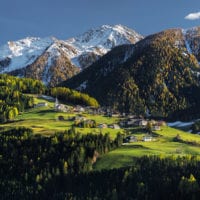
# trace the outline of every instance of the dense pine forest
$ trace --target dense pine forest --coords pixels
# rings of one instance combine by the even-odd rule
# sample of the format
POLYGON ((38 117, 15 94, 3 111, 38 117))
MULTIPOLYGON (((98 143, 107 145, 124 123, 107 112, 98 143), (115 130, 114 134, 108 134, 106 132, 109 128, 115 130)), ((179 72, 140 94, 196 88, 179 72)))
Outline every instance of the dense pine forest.
POLYGON ((0 162, 1 166, 0 173, 0 191, 2 199, 30 199, 30 195, 35 195, 39 198, 42 193, 45 199, 47 199, 49 191, 48 187, 53 186, 51 182, 56 180, 60 177, 65 178, 65 176, 70 175, 75 177, 79 174, 85 172, 89 173, 92 169, 92 165, 100 155, 104 154, 113 149, 119 147, 122 143, 122 136, 118 134, 115 140, 111 140, 108 134, 104 135, 101 134, 97 135, 91 134, 83 135, 77 134, 73 128, 65 132, 56 134, 50 137, 44 137, 40 135, 33 135, 31 130, 26 128, 15 128, 8 130, 1 130, 0 135, 0 162))
POLYGON ((1 165, 0 174, 0 187, 1 199, 31 199, 61 199, 153 199, 198 199, 200 196, 200 191, 199 187, 200 181, 200 171, 199 173, 200 162, 198 158, 190 156, 186 157, 173 157, 165 158, 156 156, 150 157, 146 156, 134 159, 131 167, 98 171, 93 171, 93 164, 99 156, 106 153, 111 150, 120 146, 122 142, 122 138, 119 134, 114 141, 109 140, 109 135, 96 135, 90 134, 83 136, 79 134, 75 133, 73 129, 63 133, 56 134, 49 138, 38 135, 32 135, 31 129, 20 128, 7 131, 1 129, 0 140, 1 154, 0 161, 1 165))

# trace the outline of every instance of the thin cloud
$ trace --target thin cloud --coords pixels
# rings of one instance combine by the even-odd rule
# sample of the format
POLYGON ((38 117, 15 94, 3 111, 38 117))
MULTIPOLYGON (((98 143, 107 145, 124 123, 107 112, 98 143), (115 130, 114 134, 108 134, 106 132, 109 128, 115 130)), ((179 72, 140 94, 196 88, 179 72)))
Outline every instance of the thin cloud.
POLYGON ((200 12, 195 12, 197 13, 191 13, 186 16, 185 15, 185 19, 190 20, 196 20, 200 19, 200 12))

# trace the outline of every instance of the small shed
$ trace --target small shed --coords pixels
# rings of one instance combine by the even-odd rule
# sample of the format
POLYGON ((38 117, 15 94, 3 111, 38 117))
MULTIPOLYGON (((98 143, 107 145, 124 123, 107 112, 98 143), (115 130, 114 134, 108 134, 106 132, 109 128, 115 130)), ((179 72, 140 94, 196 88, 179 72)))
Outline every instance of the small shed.
POLYGON ((155 125, 151 128, 155 131, 157 131, 161 130, 161 127, 159 125, 155 125))
POLYGON ((100 124, 99 123, 98 128, 108 128, 107 124, 100 124))
POLYGON ((64 121, 64 119, 65 121, 64 116, 60 115, 59 117, 58 115, 58 120, 60 121, 64 121))
POLYGON ((137 138, 136 137, 132 135, 133 136, 127 136, 126 139, 125 137, 123 141, 125 142, 123 143, 136 142, 137 142, 137 138))

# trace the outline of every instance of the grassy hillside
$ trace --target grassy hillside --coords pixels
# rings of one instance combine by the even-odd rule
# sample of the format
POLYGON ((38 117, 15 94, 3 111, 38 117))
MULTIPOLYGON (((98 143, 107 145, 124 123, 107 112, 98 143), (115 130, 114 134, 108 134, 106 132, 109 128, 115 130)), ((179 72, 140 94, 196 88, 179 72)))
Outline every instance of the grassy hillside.
MULTIPOLYGON (((176 129, 168 127, 162 127, 162 131, 155 131, 159 135, 155 139, 155 141, 147 142, 137 142, 129 143, 117 149, 112 151, 105 155, 101 157, 95 165, 95 169, 97 170, 113 168, 118 168, 131 165, 133 164, 133 158, 142 156, 147 155, 160 155, 165 157, 168 156, 173 156, 196 155, 200 155, 200 135, 193 134, 176 129), (180 142, 175 142, 174 139, 178 134, 182 141, 180 142), (195 144, 192 143, 195 141, 195 144)), ((137 135, 137 137, 140 137, 142 133, 137 135)))
MULTIPOLYGON (((33 130, 35 134, 50 135, 54 134, 56 132, 68 130, 71 128, 74 122, 70 119, 78 115, 77 113, 71 113, 55 112, 54 107, 54 102, 51 102, 44 99, 38 98, 35 94, 34 99, 34 103, 37 104, 43 102, 43 103, 47 103, 47 106, 35 108, 30 109, 24 112, 17 116, 15 120, 12 122, 4 124, 2 126, 7 128, 15 126, 15 127, 22 126, 33 129, 33 130), (59 115, 60 116, 64 116, 64 120, 62 121, 58 120, 59 115)), ((115 138, 116 134, 119 132, 123 132, 123 130, 121 129, 117 130, 109 128, 105 128, 100 130, 99 128, 83 128, 75 127, 76 131, 84 134, 89 133, 93 133, 97 134, 101 132, 104 133, 110 133, 111 138, 115 138)), ((118 118, 112 118, 99 115, 92 115, 84 113, 83 112, 82 116, 88 119, 92 119, 96 121, 98 125, 102 123, 111 124, 118 122, 118 118)))
MULTIPOLYGON (((165 157, 167 156, 200 155, 200 135, 190 133, 180 130, 166 126, 163 126, 161 130, 153 132, 153 141, 147 142, 142 141, 143 136, 145 136, 145 131, 141 128, 131 128, 127 130, 123 129, 115 130, 116 129, 106 128, 102 129, 98 128, 81 128, 77 127, 74 129, 82 134, 86 134, 88 133, 99 134, 101 131, 103 134, 108 133, 113 140, 119 132, 124 133, 124 134, 128 132, 129 135, 133 135, 137 138, 138 142, 127 143, 123 145, 119 148, 112 151, 100 157, 94 167, 95 170, 107 169, 114 168, 118 168, 133 165, 133 161, 134 157, 140 157, 146 155, 160 155, 165 157), (178 135, 179 140, 176 139, 178 135)), ((71 113, 55 112, 54 107, 54 103, 37 97, 37 95, 30 95, 34 97, 34 103, 37 104, 42 102, 48 104, 47 106, 35 108, 30 109, 24 112, 17 116, 16 120, 12 122, 6 123, 1 125, 1 126, 9 129, 11 127, 24 127, 31 128, 35 134, 40 134, 46 136, 52 135, 56 132, 64 131, 70 129, 75 122, 71 119, 76 116, 78 116, 78 114, 74 112, 71 113), (58 120, 58 116, 63 116, 65 120, 58 120)), ((95 120, 99 124, 103 123, 110 124, 117 123, 119 120, 119 118, 111 117, 107 117, 100 115, 94 115, 83 113, 82 116, 86 117, 84 118, 95 120)))

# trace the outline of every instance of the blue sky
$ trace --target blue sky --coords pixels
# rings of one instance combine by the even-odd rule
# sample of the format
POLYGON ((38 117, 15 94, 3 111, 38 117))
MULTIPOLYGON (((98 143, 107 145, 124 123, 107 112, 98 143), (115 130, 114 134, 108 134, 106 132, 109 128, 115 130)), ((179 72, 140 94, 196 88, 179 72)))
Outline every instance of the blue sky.
POLYGON ((200 26, 200 0, 1 0, 0 19, 0 46, 10 40, 15 40, 30 36, 36 36, 41 37, 54 36, 60 39, 66 39, 70 37, 78 35, 93 27, 96 27, 105 24, 122 24, 131 28, 144 35, 151 34, 165 29, 177 27, 187 28, 195 26, 200 26))

